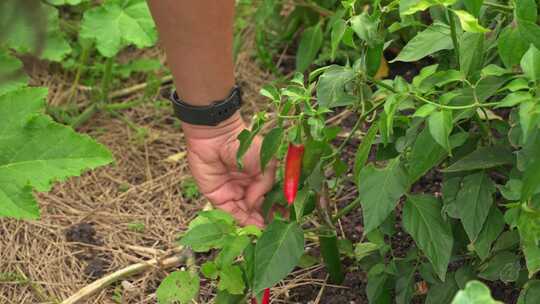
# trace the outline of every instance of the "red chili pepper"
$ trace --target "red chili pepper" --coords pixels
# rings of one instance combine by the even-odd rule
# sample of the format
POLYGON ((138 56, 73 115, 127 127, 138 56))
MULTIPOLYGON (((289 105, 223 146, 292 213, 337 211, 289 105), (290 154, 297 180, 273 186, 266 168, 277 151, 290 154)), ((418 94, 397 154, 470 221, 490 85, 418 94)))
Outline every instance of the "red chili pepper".
MULTIPOLYGON (((270 289, 268 288, 267 287, 264 291, 263 297, 262 300, 261 304, 269 304, 270 302, 270 289)), ((257 299, 254 297, 252 297, 251 302, 251 304, 257 304, 257 299)))
POLYGON ((285 170, 284 185, 284 195, 289 205, 291 205, 294 201, 298 190, 298 186, 300 178, 301 172, 302 160, 304 152, 304 145, 295 145, 290 142, 288 149, 286 160, 285 170))

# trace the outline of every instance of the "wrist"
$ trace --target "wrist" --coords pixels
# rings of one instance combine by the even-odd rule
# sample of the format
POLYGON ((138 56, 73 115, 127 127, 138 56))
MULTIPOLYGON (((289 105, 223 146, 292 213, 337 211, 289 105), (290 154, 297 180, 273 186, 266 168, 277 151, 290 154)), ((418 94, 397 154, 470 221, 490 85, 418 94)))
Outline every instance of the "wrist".
POLYGON ((241 115, 239 111, 238 111, 230 117, 215 126, 211 126, 197 125, 191 124, 184 122, 181 123, 184 135, 187 139, 209 139, 223 136, 229 134, 233 133, 237 133, 239 129, 244 129, 245 125, 241 115))

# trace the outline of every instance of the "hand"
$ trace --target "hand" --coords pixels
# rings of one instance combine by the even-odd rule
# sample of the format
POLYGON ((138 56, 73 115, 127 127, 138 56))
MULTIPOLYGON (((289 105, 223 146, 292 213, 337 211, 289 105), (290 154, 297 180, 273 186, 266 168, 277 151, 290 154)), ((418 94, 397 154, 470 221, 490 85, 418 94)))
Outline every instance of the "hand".
POLYGON ((261 208, 265 194, 273 187, 276 167, 275 161, 270 162, 263 173, 260 168, 260 158, 261 138, 256 137, 243 160, 244 168, 239 170, 236 163, 236 154, 239 146, 238 135, 246 126, 239 114, 235 114, 233 117, 215 127, 198 126, 183 124, 184 132, 187 144, 189 166, 202 194, 206 197, 218 208, 228 212, 235 217, 242 226, 251 224, 264 227, 264 220, 261 213, 261 208))

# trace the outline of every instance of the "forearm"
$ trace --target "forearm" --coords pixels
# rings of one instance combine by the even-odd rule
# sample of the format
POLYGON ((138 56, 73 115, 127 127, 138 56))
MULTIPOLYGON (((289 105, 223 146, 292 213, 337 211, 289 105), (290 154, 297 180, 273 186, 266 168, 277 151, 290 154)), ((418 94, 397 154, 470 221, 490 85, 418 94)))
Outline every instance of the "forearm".
POLYGON ((173 75, 175 84, 182 99, 187 102, 194 105, 207 105, 214 101, 223 99, 227 96, 234 85, 233 38, 234 0, 148 0, 151 11, 159 31, 160 39, 167 56, 168 65, 173 75))

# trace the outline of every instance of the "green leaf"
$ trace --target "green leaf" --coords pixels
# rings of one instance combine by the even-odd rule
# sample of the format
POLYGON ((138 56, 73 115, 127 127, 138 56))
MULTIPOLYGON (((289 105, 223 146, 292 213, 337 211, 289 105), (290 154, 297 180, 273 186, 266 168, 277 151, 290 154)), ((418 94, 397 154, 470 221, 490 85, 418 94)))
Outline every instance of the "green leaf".
POLYGON ((479 17, 480 13, 480 10, 483 3, 483 0, 463 0, 463 2, 468 12, 475 16, 475 17, 479 17))
POLYGON ((244 300, 244 295, 233 295, 229 293, 226 291, 218 290, 218 291, 217 295, 215 304, 236 304, 241 303, 242 300, 244 300))
POLYGON ((483 227, 476 240, 473 244, 475 251, 482 260, 484 260, 489 257, 490 252, 492 243, 497 239, 503 230, 505 225, 503 214, 500 211, 496 206, 492 206, 483 227))
POLYGON ((408 166, 409 183, 414 183, 432 168, 440 163, 447 155, 447 151, 440 146, 433 138, 430 134, 427 128, 424 128, 417 137, 409 157, 408 166))
POLYGON ((319 237, 320 249, 327 272, 329 273, 330 281, 335 284, 342 284, 345 277, 342 264, 340 258, 337 239, 337 235, 335 229, 326 229, 322 228, 319 232, 319 237))
POLYGON ((378 31, 379 19, 375 16, 369 16, 368 12, 363 12, 362 14, 352 17, 350 21, 352 30, 363 40, 370 46, 380 43, 378 36, 378 31))
POLYGON ((317 104, 322 107, 333 108, 333 107, 349 105, 356 101, 357 97, 350 95, 346 90, 348 83, 352 81, 355 77, 354 71, 349 67, 345 67, 333 65, 325 71, 319 78, 317 85, 317 104))
POLYGON ((534 44, 536 48, 540 49, 540 27, 537 23, 537 5, 535 0, 515 0, 515 14, 519 32, 522 37, 530 43, 534 44))
POLYGON ((540 303, 540 280, 532 280, 528 282, 527 283, 521 291, 518 299, 517 304, 533 304, 540 303))
POLYGON ((217 279, 217 278, 219 274, 219 270, 215 262, 213 261, 208 261, 201 265, 201 273, 206 277, 213 280, 217 279))
POLYGON ((452 10, 454 14, 456 14, 464 31, 474 33, 484 33, 489 32, 489 29, 487 29, 483 27, 479 24, 478 19, 466 11, 462 10, 452 10))
MULTIPOLYGON (((451 69, 447 70, 439 71, 427 77, 422 81, 420 85, 420 89, 426 91, 430 89, 434 86, 439 87, 455 82, 460 81, 465 81, 465 75, 460 71, 451 69)), ((446 94, 451 94, 454 92, 450 92, 446 94)))
POLYGON ((426 195, 416 195, 408 197, 403 209, 403 225, 406 231, 411 235, 418 246, 425 254, 433 266, 440 279, 444 281, 453 245, 453 237, 450 223, 444 220, 441 215, 441 204, 436 198, 426 195))
POLYGON ((232 232, 231 226, 224 221, 220 220, 198 225, 188 230, 186 234, 181 239, 179 244, 192 247, 195 252, 203 252, 207 251, 211 248, 219 248, 223 246, 227 236, 232 232))
POLYGON ((356 152, 353 173, 356 181, 358 177, 367 160, 378 131, 378 123, 373 123, 363 138, 356 152))
POLYGON ((519 64, 523 56, 527 51, 529 47, 529 43, 521 36, 518 29, 511 25, 505 27, 499 36, 498 43, 498 52, 501 59, 507 68, 511 68, 514 66, 519 64))
POLYGON ((464 75, 471 76, 478 75, 478 71, 482 69, 483 65, 484 55, 484 34, 466 32, 461 36, 459 45, 460 61, 460 69, 464 75))
POLYGON ((185 271, 175 271, 168 275, 160 284, 156 292, 157 299, 159 304, 188 303, 189 303, 198 295, 200 284, 199 278, 196 274, 185 271))
POLYGON ((94 41, 99 52, 106 57, 113 57, 123 48, 129 45, 134 45, 138 48, 143 48, 153 46, 157 40, 157 34, 153 20, 145 0, 110 0, 101 5, 85 11, 81 24, 80 37, 94 41))
POLYGON ((533 81, 537 82, 540 78, 540 52, 535 46, 531 44, 528 50, 524 55, 520 63, 522 69, 526 77, 533 81))
POLYGON ((457 1, 455 0, 419 0, 415 1, 411 1, 407 6, 407 9, 402 11, 400 8, 400 13, 404 15, 408 15, 413 14, 417 12, 425 10, 433 6, 438 5, 449 6, 455 3, 457 1))
POLYGON ((68 177, 80 175, 84 170, 91 169, 110 163, 113 159, 110 152, 88 136, 75 133, 71 128, 53 122, 51 118, 43 114, 47 90, 43 88, 26 88, 13 91, 0 97, 0 163, 0 216, 6 216, 21 219, 35 219, 39 217, 39 210, 35 199, 32 194, 32 190, 40 192, 49 191, 53 182, 66 180, 68 177))
POLYGON ((540 105, 535 101, 526 101, 521 103, 519 109, 519 117, 520 125, 522 130, 523 138, 523 142, 527 142, 529 139, 529 135, 536 127, 540 122, 540 105))
POLYGON ((452 117, 452 111, 448 110, 441 110, 433 113, 429 116, 428 121, 428 126, 430 133, 435 141, 442 147, 450 153, 451 149, 449 137, 452 131, 453 126, 452 117))
POLYGON ((408 185, 408 178, 398 159, 394 159, 384 169, 378 169, 371 164, 363 168, 360 173, 358 181, 359 197, 361 201, 364 223, 364 234, 368 233, 382 224, 395 207, 400 197, 406 192, 408 185))
POLYGON ((331 57, 332 61, 335 60, 335 55, 341 41, 344 35, 347 28, 347 24, 345 20, 341 19, 339 19, 333 24, 331 34, 331 57))
POLYGON ((378 251, 380 247, 380 245, 374 243, 368 242, 362 242, 364 243, 359 243, 355 245, 354 250, 354 258, 355 258, 357 262, 359 262, 366 257, 378 251))
POLYGON ((302 33, 299 44, 298 50, 296 54, 296 71, 300 72, 304 72, 311 64, 316 58, 322 45, 323 41, 323 34, 320 22, 316 25, 308 28, 302 33))
POLYGON ((27 85, 29 80, 29 78, 22 69, 23 66, 20 60, 12 56, 7 52, 0 50, 0 96, 11 91, 18 89, 27 85))
POLYGON ((457 196, 456 204, 462 223, 469 238, 473 242, 476 240, 487 218, 493 202, 493 194, 496 190, 494 185, 489 176, 482 172, 478 172, 467 176, 463 179, 461 188, 457 196))
POLYGON ((85 2, 88 0, 47 0, 47 2, 51 4, 56 6, 67 5, 77 5, 83 2, 85 2))
POLYGON ((510 71, 499 66, 494 64, 489 64, 482 69, 481 74, 482 77, 494 76, 497 77, 502 76, 509 73, 510 71))
POLYGON ((222 249, 219 253, 215 260, 216 264, 222 268, 233 263, 236 258, 242 254, 244 250, 252 240, 246 235, 242 235, 240 236, 227 236, 224 241, 224 245, 222 249))
POLYGON ((490 292, 489 288, 482 283, 478 281, 471 281, 466 284, 465 289, 458 292, 454 298, 451 304, 504 304, 501 302, 497 301, 492 298, 490 292))
POLYGON ((304 235, 302 230, 296 222, 287 223, 279 220, 274 220, 266 229, 258 241, 255 248, 254 277, 253 291, 257 293, 265 289, 273 286, 286 276, 298 265, 300 258, 304 252, 304 235))
POLYGON ((385 271, 385 264, 377 264, 369 269, 367 276, 367 283, 366 292, 368 299, 369 303, 384 304, 388 304, 392 303, 391 292, 391 286, 390 288, 391 281, 389 275, 385 271))
POLYGON ((460 159, 442 171, 445 172, 456 172, 471 171, 481 169, 486 169, 514 163, 515 158, 510 147, 503 145, 498 146, 488 146, 480 147, 460 159))
POLYGON ((525 202, 529 200, 540 188, 540 145, 537 141, 531 145, 531 149, 527 152, 532 152, 531 156, 528 161, 528 164, 524 173, 523 178, 523 185, 521 189, 521 201, 525 202))
POLYGON ((231 294, 236 295, 240 295, 244 293, 245 285, 242 270, 239 266, 235 265, 227 265, 222 268, 220 272, 220 279, 218 285, 218 290, 226 291, 231 294))
POLYGON ((439 51, 453 49, 453 46, 450 34, 450 29, 446 24, 440 23, 434 23, 411 39, 405 46, 396 58, 392 62, 397 61, 414 62, 439 51))
POLYGON ((504 97, 496 107, 496 108, 513 107, 523 102, 530 101, 534 98, 533 97, 529 92, 519 91, 518 91, 509 94, 504 97))
POLYGON ((266 166, 274 156, 277 152, 279 148, 283 138, 284 130, 280 127, 276 127, 269 132, 263 139, 260 152, 260 163, 261 169, 263 172, 266 166))
POLYGON ((251 146, 253 141, 260 131, 266 119, 265 113, 263 112, 256 114, 251 131, 246 129, 241 131, 237 138, 239 142, 239 145, 236 156, 237 167, 242 170, 243 166, 243 158, 249 150, 251 146))
POLYGON ((445 282, 441 283, 437 283, 430 286, 426 299, 425 304, 450 304, 454 296, 459 289, 457 284, 452 273, 448 273, 445 282))
POLYGON ((512 252, 505 251, 497 254, 485 264, 480 269, 479 277, 488 280, 493 281, 500 280, 506 283, 513 282, 517 280, 521 268, 520 261, 520 257, 512 252))
POLYGON ((58 62, 65 58, 72 51, 69 43, 60 28, 59 21, 60 20, 58 10, 52 6, 46 5, 40 2, 36 3, 34 15, 24 11, 28 9, 26 6, 17 4, 18 1, 0 1, 0 28, 4 29, 0 45, 5 44, 10 48, 20 53, 37 55, 39 58, 58 62), (39 23, 39 28, 35 27, 39 23))

